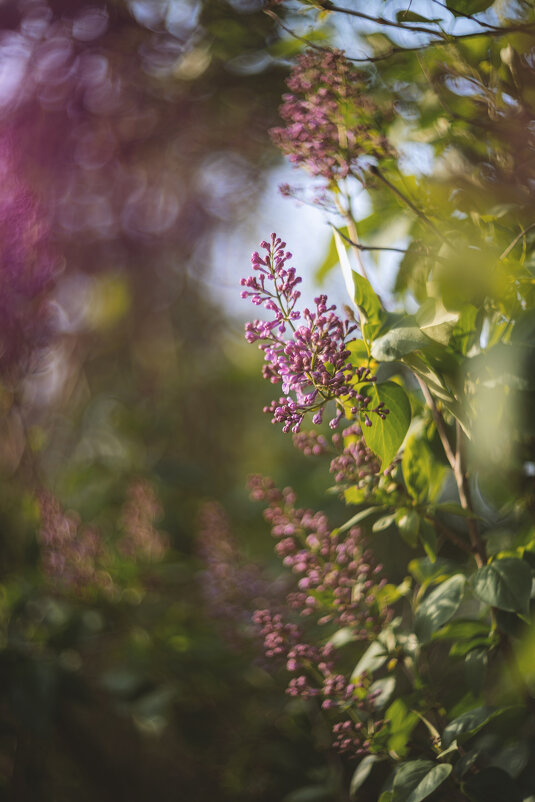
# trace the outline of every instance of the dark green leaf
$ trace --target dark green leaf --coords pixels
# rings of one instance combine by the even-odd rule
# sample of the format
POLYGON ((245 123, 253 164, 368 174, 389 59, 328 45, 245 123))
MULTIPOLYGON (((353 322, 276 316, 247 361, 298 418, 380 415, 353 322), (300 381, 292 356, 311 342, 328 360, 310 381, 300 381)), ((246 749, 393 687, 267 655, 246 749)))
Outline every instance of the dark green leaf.
POLYGON ((458 609, 463 597, 466 578, 461 574, 456 574, 443 582, 426 596, 418 608, 415 618, 415 633, 422 642, 428 641, 436 630, 448 621, 458 609))
POLYGON ((465 674, 468 686, 476 698, 482 690, 486 672, 488 660, 488 654, 486 649, 482 648, 475 648, 468 653, 465 660, 465 674))
POLYGON ((431 761, 425 760, 416 760, 401 765, 394 778, 392 802, 421 802, 433 793, 447 778, 452 770, 452 766, 448 764, 435 764, 431 761))
POLYGON ((522 802, 524 795, 518 788, 511 777, 502 769, 495 767, 489 767, 480 771, 476 774, 470 775, 466 781, 462 783, 461 787, 464 794, 473 802, 522 802))
POLYGON ((403 441, 409 426, 411 418, 410 402, 403 388, 393 382, 386 382, 379 384, 370 384, 362 388, 362 392, 371 398, 370 409, 374 408, 382 401, 389 412, 384 421, 375 414, 371 414, 372 427, 366 426, 362 417, 362 431, 367 445, 380 459, 384 467, 388 466, 396 455, 403 441))
POLYGON ((482 601, 499 609, 524 615, 529 614, 529 604, 532 583, 531 578, 531 569, 525 561, 515 558, 496 559, 490 564, 479 569, 472 578, 472 587, 475 596, 482 601))
POLYGON ((504 712, 508 708, 499 708, 487 706, 481 706, 465 713, 455 719, 447 725, 442 734, 442 744, 443 748, 449 747, 454 740, 464 739, 476 733, 494 718, 504 712))

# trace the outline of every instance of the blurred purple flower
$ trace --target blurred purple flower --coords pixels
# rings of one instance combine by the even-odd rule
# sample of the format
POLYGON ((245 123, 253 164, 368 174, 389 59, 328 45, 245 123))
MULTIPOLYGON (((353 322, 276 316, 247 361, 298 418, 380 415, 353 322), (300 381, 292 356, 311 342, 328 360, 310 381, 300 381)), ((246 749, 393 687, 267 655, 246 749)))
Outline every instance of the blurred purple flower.
POLYGON ((50 492, 42 491, 38 497, 41 521, 38 539, 40 544, 42 561, 45 573, 54 585, 81 594, 91 590, 100 590, 109 595, 114 589, 114 583, 109 573, 103 567, 107 561, 107 554, 99 531, 94 527, 82 526, 79 517, 73 513, 64 511, 56 498, 50 492))
POLYGON ((17 367, 19 371, 23 370, 31 350, 46 343, 51 331, 51 316, 47 307, 47 294, 53 286, 59 272, 58 256, 51 244, 49 223, 43 206, 23 175, 22 157, 17 151, 14 133, 8 132, 0 135, 0 371, 10 373, 17 367))
POLYGON ((367 91, 369 80, 367 74, 357 69, 340 50, 308 51, 299 56, 287 83, 290 93, 285 94, 279 112, 287 126, 271 129, 272 140, 294 164, 306 167, 313 175, 323 177, 332 185, 351 174, 359 174, 366 161, 375 161, 389 155, 391 150, 386 139, 380 130, 378 107, 367 91))
POLYGON ((124 533, 118 544, 119 551, 126 557, 139 561, 148 561, 155 562, 160 560, 164 557, 168 547, 167 537, 154 526, 154 522, 162 516, 162 510, 153 488, 145 480, 138 480, 131 484, 127 492, 127 499, 123 507, 120 521, 120 525, 124 533))

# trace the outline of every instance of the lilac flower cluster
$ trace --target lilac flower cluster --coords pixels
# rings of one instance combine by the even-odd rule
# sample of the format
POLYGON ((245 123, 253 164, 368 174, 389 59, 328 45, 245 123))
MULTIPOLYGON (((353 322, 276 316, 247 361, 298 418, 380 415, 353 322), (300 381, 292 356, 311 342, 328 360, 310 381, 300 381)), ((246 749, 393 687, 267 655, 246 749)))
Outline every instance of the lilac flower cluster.
POLYGON ((330 421, 331 428, 335 428, 344 415, 344 403, 351 405, 351 414, 362 413, 366 425, 372 425, 368 414, 372 412, 384 419, 388 412, 381 403, 370 411, 371 398, 358 391, 356 385, 369 383, 376 380, 367 367, 355 368, 349 362, 348 339, 357 327, 352 321, 340 319, 335 312, 336 306, 327 306, 327 296, 321 295, 315 299, 316 311, 305 309, 302 313, 295 308, 300 295, 297 286, 301 280, 296 274, 295 268, 286 266, 292 255, 285 251, 286 243, 272 233, 270 243, 262 242, 261 247, 267 252, 263 258, 256 251, 252 257, 252 265, 257 274, 241 280, 243 298, 249 297, 254 305, 262 305, 274 316, 268 321, 255 320, 246 324, 246 340, 251 343, 261 341, 259 347, 265 354, 263 377, 274 383, 281 382, 284 395, 278 401, 274 400, 264 411, 272 414, 272 420, 283 424, 283 431, 299 432, 305 414, 312 411, 314 424, 322 423, 325 404, 334 399, 338 405, 337 415, 330 421), (287 340, 284 336, 289 328, 291 336, 287 340))
POLYGON ((118 544, 118 550, 129 559, 153 562, 159 561, 164 557, 168 547, 168 541, 166 536, 154 526, 154 522, 162 516, 162 510, 153 488, 144 479, 133 482, 127 490, 127 499, 122 510, 120 525, 124 533, 118 544))
POLYGON ((295 434, 293 440, 295 446, 308 456, 318 456, 322 454, 334 454, 330 464, 330 471, 339 485, 348 486, 366 487, 370 489, 379 481, 380 473, 380 462, 365 442, 361 427, 357 424, 352 424, 340 433, 333 433, 331 446, 324 436, 313 431, 295 434))
POLYGON ((292 675, 288 684, 287 693, 291 696, 298 696, 306 699, 317 698, 323 710, 328 711, 337 719, 332 728, 334 747, 342 752, 349 752, 356 756, 368 753, 374 737, 386 723, 376 716, 375 702, 380 691, 370 691, 370 677, 365 673, 351 680, 337 669, 335 663, 335 650, 331 642, 319 647, 305 641, 303 634, 297 626, 284 620, 282 614, 263 609, 256 612, 253 619, 264 641, 265 656, 282 659, 285 663, 287 671, 292 675))
POLYGON ((341 50, 309 51, 299 57, 287 81, 290 93, 285 94, 279 112, 287 127, 273 128, 270 133, 275 143, 294 164, 305 166, 313 175, 323 177, 332 185, 351 174, 360 173, 364 162, 383 158, 391 153, 390 147, 379 127, 379 109, 367 91, 368 77, 348 61, 341 50))
MULTIPOLYGON (((228 520, 222 507, 217 502, 207 502, 201 509, 198 543, 198 554, 206 567, 200 577, 204 597, 213 617, 223 622, 226 636, 230 643, 240 648, 242 635, 250 635, 251 614, 255 607, 271 599, 278 589, 270 586, 257 565, 246 562, 232 537, 228 520)), ((274 642, 271 646, 271 656, 278 654, 278 645, 274 642)))
POLYGON ((44 571, 50 580, 58 587, 80 594, 93 590, 99 590, 107 594, 113 594, 114 584, 110 575, 105 569, 108 556, 99 532, 95 527, 82 526, 79 518, 76 514, 64 511, 55 496, 43 490, 38 497, 41 520, 41 526, 38 534, 44 571))
POLYGON ((375 636, 391 618, 392 611, 381 606, 376 593, 387 583, 382 576, 382 566, 375 562, 372 551, 366 548, 361 530, 355 527, 342 534, 331 530, 326 516, 320 512, 295 508, 295 493, 289 487, 280 492, 270 479, 254 476, 248 481, 253 499, 266 501, 269 505, 264 514, 271 527, 272 533, 278 540, 275 550, 283 560, 283 564, 298 576, 297 587, 287 598, 288 604, 303 616, 318 615, 320 625, 333 621, 336 625, 350 627, 357 639, 366 640, 375 636))

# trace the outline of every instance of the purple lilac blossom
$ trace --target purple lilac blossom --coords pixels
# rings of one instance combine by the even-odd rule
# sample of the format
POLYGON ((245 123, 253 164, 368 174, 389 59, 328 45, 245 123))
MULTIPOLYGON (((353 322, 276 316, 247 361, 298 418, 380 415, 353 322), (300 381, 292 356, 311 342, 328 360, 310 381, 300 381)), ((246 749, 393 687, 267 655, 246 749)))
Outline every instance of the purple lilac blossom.
MULTIPOLYGON (((297 577, 297 589, 287 595, 287 610, 299 613, 309 625, 350 627, 353 640, 371 642, 392 618, 392 610, 381 603, 378 594, 386 582, 382 574, 382 566, 376 563, 371 550, 367 549, 360 531, 355 527, 345 534, 332 532, 324 514, 295 508, 295 495, 289 487, 280 492, 271 480, 254 475, 250 480, 251 497, 255 500, 262 500, 269 503, 265 515, 277 540, 276 551, 283 558, 283 562, 297 577)), ((282 658, 291 677, 286 691, 291 695, 307 698, 318 697, 322 707, 340 719, 333 727, 334 745, 340 750, 362 755, 367 752, 374 736, 383 726, 375 711, 376 693, 369 690, 370 678, 366 675, 351 679, 336 667, 336 650, 330 641, 317 647, 304 633, 303 627, 285 619, 282 613, 263 609, 256 612, 254 620, 263 638, 266 656, 282 658)))
POLYGON ((300 294, 297 287, 301 280, 296 274, 295 268, 285 265, 291 258, 291 253, 285 251, 286 243, 272 233, 270 243, 263 241, 260 246, 267 252, 263 258, 256 251, 252 257, 252 265, 257 274, 241 280, 243 298, 249 298, 254 305, 262 305, 274 316, 268 321, 256 320, 245 325, 245 337, 249 343, 260 341, 259 348, 264 352, 265 362, 263 376, 273 383, 282 383, 283 396, 273 401, 263 411, 272 414, 272 422, 282 423, 284 432, 298 432, 306 413, 313 413, 313 423, 321 423, 326 404, 333 399, 339 404, 336 414, 329 424, 333 429, 345 415, 344 402, 350 406, 351 414, 362 413, 366 425, 372 425, 369 415, 372 411, 383 419, 389 413, 382 403, 370 411, 370 397, 360 393, 355 384, 367 384, 376 380, 368 367, 353 367, 348 360, 350 356, 347 344, 358 325, 348 319, 342 320, 335 312, 336 306, 327 306, 327 296, 321 295, 315 299, 316 311, 305 309, 301 313, 296 307, 300 294))
POLYGON ((376 162, 392 153, 388 142, 380 130, 379 109, 367 90, 369 77, 353 65, 340 50, 309 51, 299 57, 287 81, 290 92, 284 95, 279 112, 287 126, 271 129, 272 139, 293 164, 305 166, 313 175, 325 178, 331 186, 351 174, 362 179, 362 169, 371 161, 376 162))

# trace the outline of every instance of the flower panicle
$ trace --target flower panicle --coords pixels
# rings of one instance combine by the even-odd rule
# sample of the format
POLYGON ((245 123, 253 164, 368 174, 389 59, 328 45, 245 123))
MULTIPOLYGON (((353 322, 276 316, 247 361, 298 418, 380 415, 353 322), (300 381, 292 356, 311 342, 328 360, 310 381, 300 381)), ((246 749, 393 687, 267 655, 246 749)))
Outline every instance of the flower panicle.
POLYGON ((314 425, 322 422, 326 403, 334 400, 338 407, 336 415, 328 423, 334 430, 345 415, 345 404, 353 415, 362 413, 365 425, 371 425, 370 413, 375 413, 382 419, 389 412, 380 405, 370 410, 371 398, 356 387, 374 382, 376 378, 368 367, 353 367, 349 361, 350 351, 346 348, 357 328, 355 321, 338 317, 335 305, 328 305, 327 295, 322 294, 314 299, 315 310, 296 308, 301 293, 297 288, 301 280, 294 268, 287 265, 292 256, 286 249, 286 243, 272 233, 270 242, 262 242, 261 246, 266 252, 264 256, 255 251, 251 260, 255 274, 241 280, 243 298, 249 298, 253 304, 264 307, 270 314, 270 319, 249 321, 245 327, 245 338, 249 343, 259 342, 259 347, 264 353, 263 376, 272 383, 281 383, 283 395, 264 408, 274 423, 281 423, 284 432, 299 432, 305 415, 310 412, 314 425))

